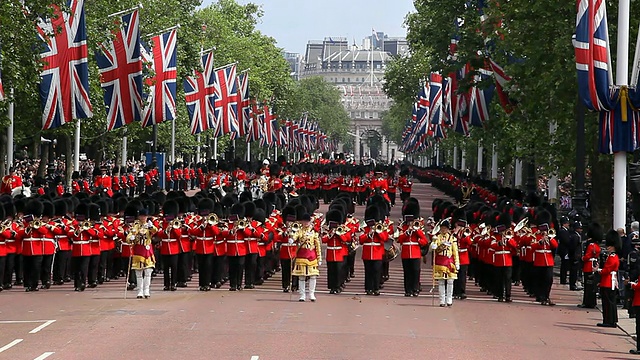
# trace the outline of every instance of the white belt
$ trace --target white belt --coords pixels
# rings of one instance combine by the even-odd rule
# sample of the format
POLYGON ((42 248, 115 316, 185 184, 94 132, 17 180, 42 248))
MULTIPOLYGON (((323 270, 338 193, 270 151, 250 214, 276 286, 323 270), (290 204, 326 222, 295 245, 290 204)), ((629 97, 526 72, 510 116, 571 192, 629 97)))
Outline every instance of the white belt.
POLYGON ((343 248, 340 246, 329 246, 328 245, 327 250, 340 250, 343 248))
POLYGON ((5 245, 5 243, 6 242, 2 241, 1 240, 0 245, 5 245))
POLYGON ((417 242, 406 242, 401 244, 404 246, 405 245, 419 245, 419 243, 417 242))
POLYGON ((15 239, 7 239, 6 241, 7 243, 11 243, 15 242, 15 239))
POLYGON ((245 238, 246 241, 257 241, 260 239, 256 238, 245 238))
POLYGON ((22 240, 24 241, 28 241, 26 242, 33 241, 41 241, 45 239, 41 238, 26 238, 24 239, 22 240))
POLYGON ((466 252, 469 250, 465 248, 466 249, 460 249, 457 251, 462 252, 466 252))
POLYGON ((67 236, 63 235, 55 235, 55 239, 59 239, 68 238, 67 236))
POLYGON ((175 242, 179 240, 176 239, 166 238, 168 239, 161 239, 162 242, 175 242))
POLYGON ((227 240, 227 243, 244 243, 244 240, 227 240))
POLYGON ((550 253, 553 251, 549 250, 535 250, 536 253, 550 253))
POLYGON ((205 241, 209 240, 213 240, 215 238, 211 237, 198 237, 200 238, 196 238, 196 240, 205 241))
POLYGON ((361 245, 366 246, 364 245, 373 246, 379 246, 383 244, 377 243, 364 243, 361 245))
POLYGON ((512 252, 508 251, 496 251, 495 254, 496 255, 510 254, 512 252))
POLYGON ((223 240, 221 241, 216 241, 213 243, 218 244, 222 244, 226 241, 223 240))
POLYGON ((261 242, 260 242, 257 244, 260 246, 264 246, 268 244, 261 242))
POLYGON ((91 242, 87 241, 74 241, 73 244, 82 245, 88 244, 91 242))
POLYGON ((282 243, 282 246, 295 247, 298 245, 296 244, 282 243))

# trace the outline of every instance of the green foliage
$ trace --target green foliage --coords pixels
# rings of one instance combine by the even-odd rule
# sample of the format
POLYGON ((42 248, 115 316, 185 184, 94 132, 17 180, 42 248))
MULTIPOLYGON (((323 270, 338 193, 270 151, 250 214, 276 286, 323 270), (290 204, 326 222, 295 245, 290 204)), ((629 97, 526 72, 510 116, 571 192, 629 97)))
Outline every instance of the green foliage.
POLYGON ((349 117, 341 102, 341 98, 340 91, 335 87, 327 82, 321 77, 312 77, 303 79, 294 85, 293 92, 296 95, 288 100, 287 106, 283 106, 278 113, 284 118, 293 119, 300 119, 304 113, 307 113, 309 119, 318 121, 319 128, 327 134, 332 139, 346 139, 350 121, 349 117))

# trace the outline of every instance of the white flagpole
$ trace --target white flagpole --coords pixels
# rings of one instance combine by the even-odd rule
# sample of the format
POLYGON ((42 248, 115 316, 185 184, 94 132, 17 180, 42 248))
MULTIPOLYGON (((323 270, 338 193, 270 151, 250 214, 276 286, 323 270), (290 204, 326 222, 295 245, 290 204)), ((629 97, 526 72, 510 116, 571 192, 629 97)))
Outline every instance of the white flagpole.
POLYGON ((214 159, 216 159, 217 161, 218 155, 218 146, 217 137, 215 137, 214 140, 214 159))
POLYGON ((7 165, 6 172, 8 175, 10 167, 13 167, 14 157, 14 106, 13 95, 14 91, 12 87, 10 90, 11 101, 9 104, 8 115, 10 122, 9 126, 7 130, 7 165))
POLYGON ((250 144, 252 143, 248 142, 247 143, 247 154, 246 158, 247 162, 250 162, 251 160, 251 148, 250 144))
POLYGON ((124 10, 108 15, 108 17, 112 17, 122 15, 127 13, 132 12, 136 10, 142 9, 143 7, 142 3, 141 3, 136 6, 129 9, 124 10))
POLYGON ((76 123, 75 133, 74 140, 74 171, 80 171, 80 164, 79 166, 80 158, 80 150, 81 128, 81 120, 77 118, 76 123))
POLYGON ((127 140, 128 142, 127 136, 125 131, 125 135, 123 136, 122 143, 122 162, 121 166, 126 167, 127 163, 127 140))
POLYGON ((196 163, 200 163, 201 157, 201 149, 200 142, 201 138, 200 134, 197 134, 196 139, 197 143, 196 154, 196 163))
POLYGON ((175 124, 176 120, 175 118, 172 122, 172 128, 171 147, 171 160, 172 164, 175 163, 175 139, 176 131, 175 124))
MULTIPOLYGON (((628 84, 628 75, 629 65, 628 63, 629 43, 630 0, 619 0, 618 25, 616 67, 616 85, 620 87, 626 87, 628 84)), ((624 228, 626 223, 627 167, 627 152, 617 152, 614 156, 614 200, 613 229, 624 228)))

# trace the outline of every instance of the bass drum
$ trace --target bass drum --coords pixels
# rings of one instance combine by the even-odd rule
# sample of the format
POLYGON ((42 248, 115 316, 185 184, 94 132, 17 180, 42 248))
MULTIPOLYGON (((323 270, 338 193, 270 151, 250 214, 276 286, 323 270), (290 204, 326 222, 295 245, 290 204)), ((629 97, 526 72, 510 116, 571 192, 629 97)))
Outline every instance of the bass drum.
POLYGON ((385 255, 383 261, 388 262, 392 261, 400 255, 400 246, 397 244, 390 242, 386 242, 385 245, 385 255))

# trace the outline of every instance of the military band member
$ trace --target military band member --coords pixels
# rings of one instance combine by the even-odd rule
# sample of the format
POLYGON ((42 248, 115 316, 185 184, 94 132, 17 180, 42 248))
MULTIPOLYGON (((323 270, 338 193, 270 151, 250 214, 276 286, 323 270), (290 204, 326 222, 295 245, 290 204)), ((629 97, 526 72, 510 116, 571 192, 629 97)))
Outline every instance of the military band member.
POLYGON ((296 221, 297 217, 295 208, 291 206, 286 206, 282 211, 282 219, 284 223, 285 232, 278 239, 281 243, 279 255, 282 272, 282 286, 283 292, 295 291, 298 287, 298 278, 292 275, 292 263, 295 258, 296 252, 296 246, 294 242, 289 241, 294 231, 290 228, 296 221))
POLYGON ((553 281, 553 275, 554 261, 553 250, 557 248, 558 244, 555 238, 549 234, 549 226, 551 218, 551 214, 545 210, 536 215, 536 220, 538 224, 538 231, 535 242, 531 245, 534 255, 534 260, 533 264, 535 281, 537 281, 536 300, 542 304, 551 306, 555 305, 550 299, 550 293, 553 281))
POLYGON ((515 251, 518 245, 515 240, 513 232, 511 228, 511 216, 507 213, 502 213, 498 219, 498 225, 496 226, 495 233, 491 246, 494 250, 494 264, 496 277, 495 278, 496 287, 494 293, 498 298, 498 302, 512 302, 511 296, 512 278, 512 255, 515 251))
POLYGON ((420 217, 420 210, 419 205, 411 202, 404 205, 402 211, 403 217, 403 221, 398 230, 399 234, 397 241, 402 247, 401 251, 404 279, 404 286, 405 296, 418 296, 419 293, 421 248, 425 247, 429 244, 423 229, 422 219, 420 217))
POLYGON ((595 222, 590 227, 587 233, 587 245, 584 254, 582 258, 583 264, 584 288, 582 304, 577 305, 582 308, 595 308, 597 304, 596 293, 596 288, 594 272, 598 267, 598 262, 600 258, 601 250, 598 244, 604 237, 601 226, 595 222))
POLYGON ((179 243, 182 236, 183 226, 182 219, 178 218, 179 204, 173 200, 166 200, 163 205, 163 211, 164 219, 162 225, 157 234, 160 240, 160 253, 162 257, 164 287, 163 291, 177 291, 178 255, 180 251, 180 247, 179 243))
POLYGON ((475 224, 469 224, 468 220, 473 221, 473 215, 470 211, 468 214, 462 209, 458 209, 453 215, 453 219, 455 223, 454 235, 456 236, 458 243, 458 248, 460 267, 457 278, 454 281, 454 290, 453 294, 454 298, 463 300, 467 298, 466 293, 467 274, 470 262, 469 250, 472 246, 472 227, 475 227, 475 224))
POLYGON ((133 244, 133 255, 131 261, 131 268, 135 271, 138 288, 137 299, 150 298, 150 287, 152 274, 156 261, 153 250, 153 246, 152 239, 156 234, 158 230, 148 218, 148 211, 145 207, 139 210, 139 216, 137 221, 130 227, 127 237, 129 242, 133 244))
POLYGON ((0 291, 4 290, 3 289, 3 284, 6 260, 7 258, 7 250, 6 239, 12 237, 12 233, 11 226, 12 220, 6 220, 5 212, 3 206, 0 206, 0 219, 2 219, 0 226, 0 291))
MULTIPOLYGON (((199 291, 209 291, 211 288, 211 280, 213 264, 213 255, 216 250, 216 237, 220 235, 220 230, 216 223, 216 220, 213 212, 214 203, 210 198, 204 198, 198 204, 198 216, 192 220, 192 226, 189 234, 195 237, 194 246, 194 250, 197 258, 199 277, 199 291)), ((221 237, 218 241, 222 241, 225 239, 221 237)))
POLYGON ((62 234, 62 230, 54 224, 53 220, 55 213, 55 211, 53 203, 49 201, 42 201, 43 205, 43 212, 42 221, 44 225, 48 230, 47 234, 43 236, 42 240, 43 250, 43 257, 42 266, 40 274, 41 289, 49 289, 51 285, 51 281, 52 269, 55 255, 58 246, 54 235, 62 234))
POLYGON ((49 234, 48 228, 41 219, 44 209, 44 204, 36 199, 32 199, 28 201, 25 210, 25 228, 22 237, 22 252, 24 268, 24 284, 26 292, 33 291, 38 291, 38 285, 42 266, 44 249, 43 238, 47 238, 49 234))
POLYGON ((402 169, 400 172, 400 176, 398 180, 398 185, 397 185, 400 190, 400 198, 403 203, 406 200, 411 197, 412 182, 410 178, 408 169, 402 169))
POLYGON ((252 228, 250 223, 245 216, 245 208, 243 204, 235 204, 230 208, 229 216, 228 229, 222 232, 222 237, 226 239, 227 249, 227 257, 229 269, 229 275, 230 291, 241 290, 247 251, 246 239, 254 236, 255 229, 252 228))
POLYGON ((452 306, 453 300, 453 282, 457 277, 457 273, 459 269, 459 256, 456 238, 450 232, 450 224, 449 220, 442 220, 439 225, 439 231, 432 241, 431 246, 433 253, 434 260, 433 265, 433 278, 437 280, 441 307, 452 306))
POLYGON ((58 246, 58 250, 55 255, 53 267, 53 283, 56 285, 63 285, 66 279, 70 278, 71 268, 70 270, 71 251, 72 247, 71 240, 68 235, 72 221, 70 219, 67 215, 69 211, 67 202, 63 199, 55 200, 54 204, 56 219, 54 220, 55 226, 61 231, 55 235, 58 246))
POLYGON ((259 243, 262 236, 262 224, 258 224, 253 218, 255 213, 256 207, 254 203, 250 201, 247 201, 243 203, 245 210, 245 216, 251 228, 254 229, 251 236, 246 238, 245 242, 247 249, 247 253, 245 257, 245 275, 244 277, 245 289, 255 289, 255 276, 259 251, 259 243))
POLYGON ((76 206, 74 219, 70 227, 68 235, 72 242, 72 266, 74 281, 74 287, 75 291, 84 291, 86 287, 91 251, 91 246, 90 239, 98 237, 98 231, 89 220, 89 213, 88 204, 81 203, 76 206))
POLYGON ((89 287, 94 288, 98 286, 98 277, 101 254, 102 244, 105 240, 104 228, 101 223, 102 219, 100 205, 93 203, 89 203, 89 219, 99 231, 99 236, 90 238, 91 255, 90 259, 88 277, 89 287))
POLYGON ((333 210, 329 210, 325 216, 327 227, 322 237, 322 242, 327 244, 326 250, 327 272, 327 283, 331 294, 337 294, 342 291, 341 287, 342 283, 341 280, 343 272, 343 265, 345 260, 345 256, 347 252, 345 244, 350 240, 350 231, 344 224, 344 215, 338 209, 334 208, 333 210))
POLYGON ((380 284, 382 276, 382 264, 385 253, 384 243, 389 241, 389 235, 383 223, 384 218, 378 207, 374 205, 370 205, 365 210, 365 225, 363 232, 360 236, 359 241, 362 247, 362 259, 364 263, 365 271, 365 290, 367 295, 371 295, 380 296, 380 284))
POLYGON ((606 235, 605 240, 606 249, 609 254, 603 266, 596 270, 600 275, 600 281, 599 285, 602 302, 602 311, 603 319, 602 323, 598 323, 597 326, 602 327, 608 327, 615 328, 618 321, 617 306, 617 291, 618 287, 617 278, 617 274, 620 264, 619 258, 617 254, 621 249, 621 243, 620 236, 616 230, 609 230, 606 235))
POLYGON ((319 272, 319 268, 322 264, 321 246, 319 237, 310 224, 311 216, 305 212, 299 219, 301 226, 299 230, 293 234, 288 242, 296 244, 297 249, 295 263, 292 274, 298 277, 298 285, 300 296, 299 301, 304 302, 306 299, 306 289, 307 277, 309 286, 308 297, 312 302, 316 301, 315 293, 319 272))

